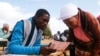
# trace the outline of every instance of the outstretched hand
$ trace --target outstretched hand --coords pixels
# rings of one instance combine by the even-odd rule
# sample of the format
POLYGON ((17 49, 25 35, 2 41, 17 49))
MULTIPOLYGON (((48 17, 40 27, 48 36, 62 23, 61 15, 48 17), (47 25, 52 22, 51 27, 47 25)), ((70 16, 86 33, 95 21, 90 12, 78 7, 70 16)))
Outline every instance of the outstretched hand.
POLYGON ((55 52, 57 50, 55 50, 51 48, 46 46, 42 46, 40 50, 40 54, 45 55, 45 56, 50 54, 51 53, 55 52))

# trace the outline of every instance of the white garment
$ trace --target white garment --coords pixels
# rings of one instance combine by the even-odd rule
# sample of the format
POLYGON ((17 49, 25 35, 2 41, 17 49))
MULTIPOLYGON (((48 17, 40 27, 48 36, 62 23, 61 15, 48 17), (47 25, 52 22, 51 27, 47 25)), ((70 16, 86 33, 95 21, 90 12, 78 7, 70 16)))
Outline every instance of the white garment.
POLYGON ((57 39, 60 40, 60 35, 59 34, 55 34, 57 35, 57 39))
POLYGON ((68 40, 67 39, 67 37, 63 35, 61 35, 61 39, 64 41, 68 40))
POLYGON ((60 19, 64 20, 69 18, 78 14, 78 7, 74 4, 68 4, 66 5, 61 9, 60 14, 60 19))

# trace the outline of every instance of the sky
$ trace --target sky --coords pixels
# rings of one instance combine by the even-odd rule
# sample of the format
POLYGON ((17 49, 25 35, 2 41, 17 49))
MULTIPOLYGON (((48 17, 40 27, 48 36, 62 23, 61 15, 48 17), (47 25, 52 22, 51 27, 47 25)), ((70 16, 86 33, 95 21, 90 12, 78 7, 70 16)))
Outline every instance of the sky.
POLYGON ((35 13, 38 9, 43 8, 49 11, 50 15, 51 15, 49 24, 50 26, 50 27, 52 34, 54 34, 58 31, 59 31, 63 32, 66 28, 67 29, 69 28, 61 21, 63 20, 58 20, 58 19, 60 16, 60 9, 65 5, 71 3, 75 4, 82 9, 91 13, 95 16, 97 17, 100 13, 100 0, 0 0, 0 28, 2 27, 4 23, 8 23, 10 25, 10 29, 12 30, 17 21, 24 19, 28 19, 30 17, 34 16, 35 13))

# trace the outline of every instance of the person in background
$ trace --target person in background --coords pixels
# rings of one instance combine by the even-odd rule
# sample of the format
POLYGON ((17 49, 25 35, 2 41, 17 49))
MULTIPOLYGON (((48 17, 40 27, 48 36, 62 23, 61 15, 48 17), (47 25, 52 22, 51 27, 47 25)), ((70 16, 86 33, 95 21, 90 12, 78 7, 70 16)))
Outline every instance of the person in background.
POLYGON ((34 31, 32 35, 34 36, 26 38, 25 38, 23 34, 24 34, 23 30, 23 26, 24 24, 22 20, 17 22, 12 32, 11 40, 8 45, 8 54, 17 54, 22 55, 20 54, 25 55, 40 55, 41 54, 45 56, 49 54, 54 51, 56 50, 50 48, 47 46, 43 46, 39 43, 41 43, 42 35, 43 31, 45 30, 50 19, 50 15, 48 11, 45 9, 38 9, 35 15, 34 16, 29 18, 28 20, 31 22, 32 22, 32 24, 34 27, 33 31, 34 31))
POLYGON ((64 30, 63 34, 62 32, 60 39, 61 37, 61 41, 65 41, 63 42, 67 41, 67 37, 69 37, 69 30, 64 30))
POLYGON ((54 34, 54 40, 55 40, 59 41, 60 39, 60 35, 61 35, 60 31, 58 31, 56 32, 58 33, 54 34))
POLYGON ((74 4, 69 4, 65 5, 62 9, 61 7, 60 16, 60 20, 61 18, 66 25, 67 27, 68 25, 69 31, 69 35, 68 40, 69 42, 73 42, 74 43, 73 52, 69 53, 72 55, 70 56, 100 56, 100 25, 96 18, 97 17, 95 17, 90 13, 86 11, 84 11, 78 7, 74 4))
POLYGON ((10 35, 11 34, 9 28, 9 24, 5 23, 3 24, 3 28, 0 29, 0 38, 2 38, 7 39, 10 35))

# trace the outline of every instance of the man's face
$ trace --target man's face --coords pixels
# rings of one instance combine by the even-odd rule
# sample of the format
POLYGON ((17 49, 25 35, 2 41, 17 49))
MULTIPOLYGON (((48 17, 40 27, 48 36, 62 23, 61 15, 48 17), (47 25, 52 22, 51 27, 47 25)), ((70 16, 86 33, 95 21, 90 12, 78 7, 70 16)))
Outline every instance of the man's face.
POLYGON ((78 20, 76 16, 73 16, 73 17, 63 20, 64 23, 70 28, 74 28, 78 26, 78 20))
POLYGON ((37 22, 35 23, 37 23, 37 27, 43 30, 45 30, 45 28, 46 28, 49 21, 49 17, 50 18, 48 14, 44 14, 43 16, 37 18, 37 22))

